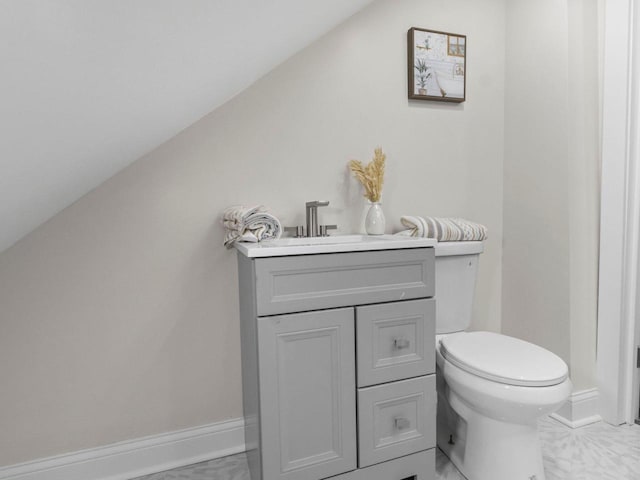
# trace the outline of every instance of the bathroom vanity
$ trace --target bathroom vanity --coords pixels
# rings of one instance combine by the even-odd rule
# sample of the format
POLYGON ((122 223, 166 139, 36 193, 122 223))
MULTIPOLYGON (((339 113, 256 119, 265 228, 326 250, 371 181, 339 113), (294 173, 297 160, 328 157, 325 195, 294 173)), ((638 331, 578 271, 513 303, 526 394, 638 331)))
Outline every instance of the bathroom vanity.
POLYGON ((245 441, 252 480, 317 480, 332 477, 336 480, 433 480, 435 476, 435 454, 436 436, 434 254, 433 240, 390 237, 331 237, 327 240, 297 239, 238 245, 245 441))

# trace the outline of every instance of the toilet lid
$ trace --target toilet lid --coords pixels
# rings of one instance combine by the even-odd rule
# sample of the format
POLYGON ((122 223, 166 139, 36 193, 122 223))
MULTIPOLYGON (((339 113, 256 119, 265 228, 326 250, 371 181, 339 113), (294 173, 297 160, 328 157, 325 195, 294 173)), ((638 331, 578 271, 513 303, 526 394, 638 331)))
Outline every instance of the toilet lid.
POLYGON ((568 368, 565 362, 559 357, 546 349, 525 341, 499 334, 488 332, 461 332, 444 337, 441 341, 441 346, 440 350, 445 359, 460 368, 475 375, 504 384, 524 386, 547 386, 559 384, 568 377, 568 368))

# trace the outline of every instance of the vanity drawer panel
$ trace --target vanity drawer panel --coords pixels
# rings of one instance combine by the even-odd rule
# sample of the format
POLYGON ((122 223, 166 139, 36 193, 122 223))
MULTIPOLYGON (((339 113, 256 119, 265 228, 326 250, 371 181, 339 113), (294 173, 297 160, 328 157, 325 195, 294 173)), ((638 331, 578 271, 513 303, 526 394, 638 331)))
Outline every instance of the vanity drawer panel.
POLYGON ((417 248, 413 249, 373 251, 281 257, 259 258, 255 260, 257 315, 261 316, 365 304, 429 297, 434 296, 434 248, 417 248))
POLYGON ((333 477, 329 480, 435 480, 435 448, 427 450, 357 470, 333 477))
POLYGON ((436 409, 435 375, 420 377, 357 390, 358 391, 358 437, 359 443, 358 464, 360 468, 375 464, 398 457, 435 447, 436 441, 435 429, 436 409))
POLYGON ((435 299, 422 299, 408 301, 356 307, 357 341, 357 384, 362 387, 435 373, 435 299))

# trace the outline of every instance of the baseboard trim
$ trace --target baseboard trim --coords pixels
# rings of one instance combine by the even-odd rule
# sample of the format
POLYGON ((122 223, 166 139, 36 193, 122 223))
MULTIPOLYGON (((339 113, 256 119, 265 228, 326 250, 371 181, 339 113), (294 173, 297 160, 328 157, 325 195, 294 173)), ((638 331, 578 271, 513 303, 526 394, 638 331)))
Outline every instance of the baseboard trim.
POLYGON ((127 480, 140 476, 239 453, 245 450, 244 437, 244 420, 240 418, 221 422, 117 443, 105 446, 37 460, 0 468, 0 480, 127 480))
POLYGON ((596 388, 573 392, 565 404, 557 411, 551 415, 552 418, 572 428, 577 428, 594 423, 602 420, 598 408, 598 392, 596 388))

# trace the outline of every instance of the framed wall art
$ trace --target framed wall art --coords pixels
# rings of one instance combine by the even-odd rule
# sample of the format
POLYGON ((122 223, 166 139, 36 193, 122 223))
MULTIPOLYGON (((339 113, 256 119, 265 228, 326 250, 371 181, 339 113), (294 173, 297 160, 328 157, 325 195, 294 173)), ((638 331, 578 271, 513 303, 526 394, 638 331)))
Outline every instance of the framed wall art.
POLYGON ((466 62, 467 40, 465 35, 430 30, 413 27, 408 32, 408 99, 430 100, 459 103, 466 100, 466 62))

